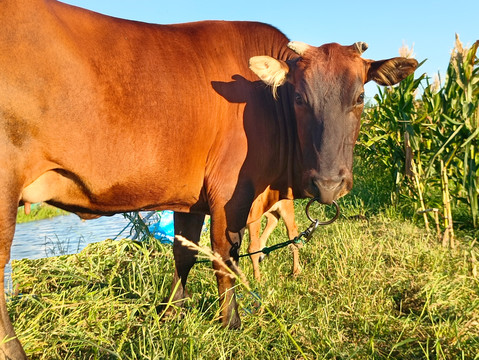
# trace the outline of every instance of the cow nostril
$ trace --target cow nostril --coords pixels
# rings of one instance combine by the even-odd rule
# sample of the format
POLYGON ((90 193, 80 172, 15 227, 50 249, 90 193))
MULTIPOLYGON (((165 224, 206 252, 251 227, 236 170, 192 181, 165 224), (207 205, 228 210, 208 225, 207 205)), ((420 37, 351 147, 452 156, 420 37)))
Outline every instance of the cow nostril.
POLYGON ((333 193, 340 192, 342 188, 346 185, 347 180, 346 176, 339 175, 332 177, 317 177, 312 179, 313 189, 317 191, 318 195, 325 192, 329 192, 333 193))
POLYGON ((320 186, 318 183, 318 180, 314 178, 312 178, 311 181, 311 187, 313 190, 315 195, 314 196, 316 197, 321 193, 320 186))

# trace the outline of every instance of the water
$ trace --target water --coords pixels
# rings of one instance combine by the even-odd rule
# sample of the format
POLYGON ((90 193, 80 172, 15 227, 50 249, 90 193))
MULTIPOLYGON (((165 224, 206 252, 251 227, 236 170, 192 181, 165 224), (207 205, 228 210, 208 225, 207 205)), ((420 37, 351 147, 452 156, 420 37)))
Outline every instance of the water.
MULTIPOLYGON (((84 247, 90 243, 104 240, 108 238, 114 238, 130 223, 120 214, 109 217, 101 217, 97 219, 82 221, 75 215, 59 216, 53 218, 25 223, 16 225, 16 229, 11 251, 11 259, 21 259, 25 258, 34 259, 56 255, 71 254, 81 251, 84 247)), ((127 236, 130 232, 126 229, 121 236, 127 236)))
MULTIPOLYGON (((70 254, 77 253, 91 243, 100 241, 110 238, 114 238, 123 230, 119 238, 128 237, 130 227, 125 229, 130 222, 120 214, 109 217, 107 216, 91 220, 83 221, 76 215, 57 216, 53 218, 25 223, 16 225, 15 234, 11 250, 11 258, 16 260, 26 258, 35 259, 57 255, 70 254)), ((8 264, 5 271, 5 277, 7 285, 10 281, 11 266, 8 264)))

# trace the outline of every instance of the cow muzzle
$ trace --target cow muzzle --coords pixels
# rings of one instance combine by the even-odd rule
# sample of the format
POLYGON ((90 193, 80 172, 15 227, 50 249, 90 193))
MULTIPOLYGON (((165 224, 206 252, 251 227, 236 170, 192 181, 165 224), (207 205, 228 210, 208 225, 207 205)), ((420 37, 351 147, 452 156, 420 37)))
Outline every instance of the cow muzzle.
POLYGON ((314 193, 314 196, 318 198, 321 203, 326 204, 331 204, 335 200, 345 195, 349 192, 352 187, 352 177, 345 174, 340 174, 336 176, 314 176, 312 179, 312 188, 314 193))

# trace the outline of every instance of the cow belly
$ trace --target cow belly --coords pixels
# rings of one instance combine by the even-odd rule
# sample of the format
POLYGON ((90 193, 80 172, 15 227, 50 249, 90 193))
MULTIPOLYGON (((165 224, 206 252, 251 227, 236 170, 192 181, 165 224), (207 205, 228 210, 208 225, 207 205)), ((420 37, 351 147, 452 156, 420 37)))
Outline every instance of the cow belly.
POLYGON ((169 188, 168 192, 164 187, 157 187, 126 183, 122 184, 116 183, 98 193, 94 191, 73 174, 60 170, 52 170, 43 174, 34 181, 23 190, 20 200, 25 203, 48 202, 66 210, 77 213, 104 214, 145 209, 169 209, 179 211, 188 212, 192 206, 199 204, 201 187, 193 191, 181 187, 177 188, 169 188))

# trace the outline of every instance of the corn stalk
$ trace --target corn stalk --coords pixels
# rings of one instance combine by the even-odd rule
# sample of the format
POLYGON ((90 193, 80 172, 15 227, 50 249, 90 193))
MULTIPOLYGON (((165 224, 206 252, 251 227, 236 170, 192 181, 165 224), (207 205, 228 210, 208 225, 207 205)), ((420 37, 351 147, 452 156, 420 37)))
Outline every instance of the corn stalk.
POLYGON ((451 248, 455 248, 454 232, 453 225, 453 221, 451 208, 450 204, 449 183, 449 179, 447 174, 447 170, 444 166, 443 160, 441 162, 441 166, 442 188, 442 196, 444 208, 444 216, 443 214, 444 222, 444 228, 443 243, 442 243, 444 247, 450 246, 451 248))

